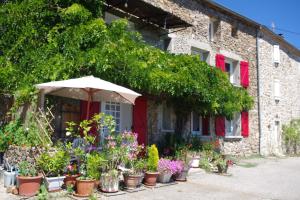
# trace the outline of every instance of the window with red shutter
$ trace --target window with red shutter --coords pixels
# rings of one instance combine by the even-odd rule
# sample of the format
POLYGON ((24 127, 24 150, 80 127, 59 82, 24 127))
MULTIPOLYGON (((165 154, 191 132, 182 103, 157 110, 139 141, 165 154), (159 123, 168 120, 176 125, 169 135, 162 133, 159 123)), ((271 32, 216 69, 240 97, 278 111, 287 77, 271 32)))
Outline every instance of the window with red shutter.
POLYGON ((222 70, 223 71, 225 71, 225 57, 221 54, 216 54, 216 67, 222 70))
POLYGON ((215 118, 215 122, 216 136, 220 136, 224 137, 225 135, 225 118, 221 116, 219 116, 215 118))
POLYGON ((210 134, 210 117, 202 117, 202 135, 207 136, 211 135, 210 134))
POLYGON ((243 137, 248 137, 249 135, 249 116, 248 112, 241 112, 241 133, 243 137))
POLYGON ((249 66, 248 62, 244 61, 241 61, 240 64, 240 76, 241 86, 245 88, 247 88, 249 85, 249 66))

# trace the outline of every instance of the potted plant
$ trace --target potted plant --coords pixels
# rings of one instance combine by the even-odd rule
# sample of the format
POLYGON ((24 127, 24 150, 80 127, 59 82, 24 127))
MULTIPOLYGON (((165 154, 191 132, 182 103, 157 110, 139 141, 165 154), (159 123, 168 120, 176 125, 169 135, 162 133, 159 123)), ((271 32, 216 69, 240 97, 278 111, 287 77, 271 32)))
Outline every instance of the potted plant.
POLYGON ((70 162, 70 158, 68 153, 63 149, 54 149, 51 153, 48 149, 48 151, 41 154, 37 159, 37 164, 39 168, 43 171, 45 177, 45 181, 48 191, 53 191, 60 190, 64 182, 65 176, 61 176, 64 174, 64 170, 69 163, 70 162))
POLYGON ((116 134, 110 133, 105 139, 104 153, 107 161, 107 165, 106 166, 103 170, 103 172, 100 179, 101 189, 104 192, 111 193, 120 191, 119 190, 119 176, 118 167, 121 162, 125 160, 126 152, 126 146, 122 144, 122 137, 120 134, 116 134))
POLYGON ((233 161, 231 160, 225 159, 227 158, 223 155, 217 155, 213 162, 214 162, 214 163, 218 170, 218 173, 222 174, 226 174, 228 170, 229 165, 232 165, 233 163, 233 161))
POLYGON ((161 158, 158 163, 158 170, 159 174, 158 178, 158 182, 162 183, 166 183, 170 182, 172 175, 173 175, 182 171, 182 169, 181 165, 177 165, 179 164, 178 161, 174 161, 167 159, 161 158))
POLYGON ((106 161, 103 157, 103 156, 96 152, 92 152, 94 153, 89 153, 85 154, 86 160, 84 163, 81 163, 81 175, 80 177, 76 179, 76 192, 75 196, 84 197, 91 196, 95 187, 96 180, 100 180, 100 169, 103 164, 107 162, 106 161))
POLYGON ((19 183, 19 195, 24 196, 33 196, 37 194, 40 188, 41 183, 42 179, 42 175, 41 174, 39 175, 37 171, 35 166, 27 161, 23 161, 18 164, 18 174, 17 179, 19 183))
POLYGON ((147 170, 145 174, 144 183, 146 185, 151 186, 155 186, 157 181, 157 178, 159 174, 157 170, 159 158, 158 152, 157 148, 155 144, 152 144, 148 149, 147 166, 147 170))
POLYGON ((69 164, 66 169, 65 180, 64 178, 64 183, 66 187, 74 187, 76 184, 76 180, 80 175, 79 170, 78 172, 78 167, 76 163, 72 163, 74 164, 69 164))
POLYGON ((188 156, 189 147, 187 146, 181 146, 176 150, 175 154, 176 153, 175 157, 176 157, 178 169, 174 176, 175 180, 178 181, 186 181, 187 179, 189 168, 189 160, 187 154, 188 156))
POLYGON ((145 163, 144 159, 138 157, 138 155, 142 152, 144 147, 140 145, 138 145, 137 137, 137 133, 129 132, 125 131, 122 135, 122 142, 125 147, 126 154, 125 161, 125 166, 129 169, 123 173, 125 187, 128 189, 134 189, 141 184, 143 176, 143 171, 145 167, 145 163))

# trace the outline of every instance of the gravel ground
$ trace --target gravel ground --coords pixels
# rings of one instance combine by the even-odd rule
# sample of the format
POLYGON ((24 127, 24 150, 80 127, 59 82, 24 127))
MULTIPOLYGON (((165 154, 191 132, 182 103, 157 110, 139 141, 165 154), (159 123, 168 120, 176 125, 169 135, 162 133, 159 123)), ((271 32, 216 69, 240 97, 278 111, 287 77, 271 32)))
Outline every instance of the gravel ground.
MULTIPOLYGON (((188 181, 184 183, 179 183, 175 185, 152 189, 148 189, 139 192, 116 196, 106 197, 102 196, 101 199, 110 200, 166 200, 164 199, 179 200, 185 199, 194 200, 215 200, 269 200, 300 200, 300 157, 292 157, 288 158, 260 158, 243 160, 240 165, 234 166, 229 169, 230 176, 225 176, 214 174, 208 174, 199 169, 191 169, 188 181)), ((11 200, 15 199, 15 196, 6 194, 2 184, 0 187, 0 200, 11 200)))

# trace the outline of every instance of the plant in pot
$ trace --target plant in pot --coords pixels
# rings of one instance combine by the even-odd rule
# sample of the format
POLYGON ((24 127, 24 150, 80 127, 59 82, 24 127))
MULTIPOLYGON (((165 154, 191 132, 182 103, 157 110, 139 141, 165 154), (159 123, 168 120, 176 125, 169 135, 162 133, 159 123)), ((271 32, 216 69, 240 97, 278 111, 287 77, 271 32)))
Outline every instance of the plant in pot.
POLYGON ((226 157, 225 156, 220 154, 216 154, 216 155, 213 161, 214 165, 217 167, 218 171, 218 173, 222 174, 226 174, 228 170, 229 165, 232 165, 233 162, 230 160, 226 159, 226 157))
POLYGON ((125 131, 122 135, 122 146, 124 146, 127 154, 125 158, 125 165, 129 170, 123 173, 125 187, 128 189, 134 189, 141 184, 141 183, 143 176, 143 171, 145 167, 145 163, 143 159, 137 157, 142 152, 144 147, 140 145, 138 145, 137 138, 137 134, 132 132, 129 132, 125 131))
POLYGON ((174 176, 175 180, 178 181, 186 181, 187 179, 189 169, 189 165, 190 161, 188 157, 188 155, 189 147, 185 145, 178 147, 175 153, 175 155, 177 162, 178 169, 174 176))
POLYGON ((42 179, 42 175, 38 173, 35 166, 27 161, 23 161, 18 164, 18 174, 17 179, 19 183, 19 195, 24 196, 33 196, 37 194, 40 188, 41 183, 42 179))
POLYGON ((100 181, 101 185, 101 191, 109 193, 118 192, 119 188, 119 177, 118 166, 125 160, 126 154, 126 149, 125 145, 122 145, 122 137, 120 134, 116 134, 110 133, 105 139, 104 153, 107 161, 107 164, 105 168, 103 168, 103 172, 101 175, 100 181))
POLYGON ((159 157, 157 148, 155 144, 152 144, 148 149, 147 166, 147 170, 145 174, 144 183, 145 185, 150 186, 155 186, 157 181, 157 176, 158 178, 159 172, 157 171, 158 165, 159 157))
POLYGON ((76 192, 75 196, 82 197, 86 197, 92 195, 94 188, 98 186, 96 185, 97 180, 99 184, 101 166, 102 168, 107 162, 103 157, 102 155, 96 152, 92 152, 94 153, 89 153, 85 154, 86 159, 84 163, 81 163, 81 175, 80 177, 76 179, 76 192))
POLYGON ((182 171, 182 167, 180 163, 178 161, 174 161, 167 159, 161 158, 158 163, 158 170, 159 174, 158 178, 158 182, 162 183, 166 183, 170 182, 172 175, 173 175, 182 171))
POLYGON ((41 169, 44 174, 45 178, 45 183, 47 187, 48 191, 53 191, 60 190, 64 182, 65 176, 62 176, 67 165, 69 164, 70 160, 69 154, 63 149, 61 148, 57 148, 55 149, 49 152, 49 150, 41 154, 37 159, 37 166, 41 169))

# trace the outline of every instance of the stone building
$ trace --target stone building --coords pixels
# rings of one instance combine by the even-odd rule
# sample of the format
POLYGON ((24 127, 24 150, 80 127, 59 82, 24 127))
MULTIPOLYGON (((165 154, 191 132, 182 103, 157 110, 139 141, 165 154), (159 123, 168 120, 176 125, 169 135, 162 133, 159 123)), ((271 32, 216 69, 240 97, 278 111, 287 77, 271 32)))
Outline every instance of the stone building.
POLYGON ((285 152, 285 148, 282 136, 282 125, 289 123, 293 119, 300 119, 300 51, 285 41, 283 37, 276 35, 266 28, 262 27, 259 32, 258 43, 259 78, 259 90, 260 112, 260 124, 261 128, 260 135, 260 153, 264 155, 274 154, 279 155, 285 152))
MULTIPOLYGON (((237 87, 245 87, 254 99, 254 108, 247 113, 237 113, 233 120, 222 119, 221 121, 213 116, 200 116, 192 112, 185 127, 185 133, 199 137, 203 140, 213 140, 217 137, 222 141, 224 153, 244 155, 261 153, 265 155, 282 152, 281 143, 282 145, 281 130, 282 125, 294 118, 299 118, 299 101, 297 101, 299 94, 299 50, 265 27, 218 4, 211 1, 201 0, 143 0, 139 1, 128 1, 124 4, 117 4, 118 9, 129 12, 129 21, 134 16, 138 19, 142 20, 146 19, 152 23, 158 25, 158 28, 153 26, 136 26, 136 21, 131 24, 141 33, 146 41, 152 45, 176 54, 197 54, 201 60, 205 61, 210 65, 220 67, 220 57, 224 58, 223 69, 228 75, 231 82, 237 87), (247 86, 243 85, 245 63, 249 77, 247 86), (150 8, 152 15, 145 11, 150 8), (279 54, 279 58, 274 58, 274 54, 279 54), (245 129, 249 129, 246 134, 242 133, 245 129), (155 12, 166 12, 160 15, 155 12), (273 59, 279 59, 276 63, 273 59)), ((148 114, 143 118, 148 122, 137 124, 133 121, 133 126, 139 126, 146 136, 148 143, 159 143, 166 134, 173 134, 176 117, 172 109, 163 102, 158 103, 153 100, 144 98, 143 103, 143 111, 148 114)), ((138 115, 133 107, 133 116, 138 115)))

